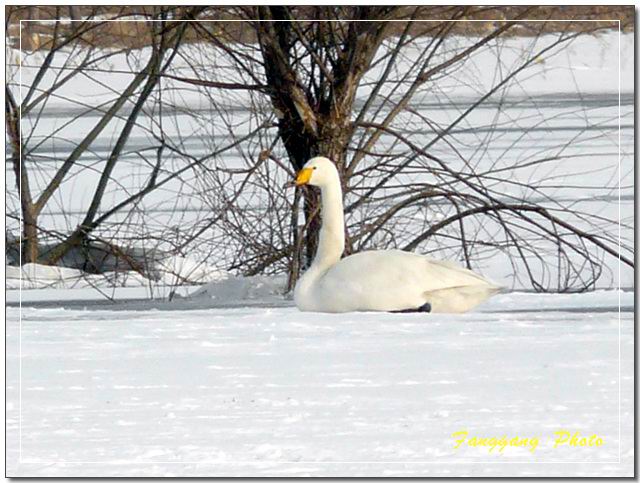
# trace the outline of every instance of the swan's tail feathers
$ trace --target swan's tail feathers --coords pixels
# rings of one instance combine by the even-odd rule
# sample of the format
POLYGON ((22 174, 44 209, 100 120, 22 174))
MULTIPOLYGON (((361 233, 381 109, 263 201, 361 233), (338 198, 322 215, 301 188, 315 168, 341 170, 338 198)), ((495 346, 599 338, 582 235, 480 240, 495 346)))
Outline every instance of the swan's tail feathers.
POLYGON ((462 313, 470 310, 502 290, 503 288, 498 286, 487 284, 460 286, 424 292, 425 301, 431 305, 431 311, 437 313, 462 313))

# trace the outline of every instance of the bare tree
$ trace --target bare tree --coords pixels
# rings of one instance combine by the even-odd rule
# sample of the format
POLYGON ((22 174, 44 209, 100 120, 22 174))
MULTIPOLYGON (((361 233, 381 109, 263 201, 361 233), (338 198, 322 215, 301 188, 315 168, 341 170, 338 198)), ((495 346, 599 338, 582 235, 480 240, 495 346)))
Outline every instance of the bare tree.
MULTIPOLYGON (((401 246, 411 250, 442 237, 450 248, 452 237, 460 248, 463 261, 470 267, 476 251, 491 248, 508 252, 518 276, 525 273, 530 285, 542 291, 552 282, 531 264, 549 265, 548 250, 557 247, 558 272, 565 272, 556 287, 560 290, 593 287, 603 268, 597 249, 632 266, 631 257, 618 253, 616 237, 591 232, 598 224, 586 229, 566 219, 589 218, 559 203, 550 208, 546 203, 530 202, 531 193, 508 200, 489 187, 502 172, 562 161, 569 144, 557 145, 536 159, 478 173, 470 160, 456 148, 456 132, 486 102, 506 102, 506 93, 541 58, 556 54, 576 38, 610 28, 611 24, 585 24, 581 31, 568 24, 554 26, 554 40, 537 48, 535 40, 518 65, 513 65, 451 121, 441 127, 413 106, 416 100, 437 91, 437 86, 466 64, 472 62, 476 53, 493 47, 502 38, 524 32, 534 39, 548 31, 548 22, 528 23, 520 20, 537 13, 535 8, 518 10, 508 21, 487 22, 474 41, 452 45, 452 33, 460 20, 492 10, 457 6, 436 13, 451 22, 414 22, 426 12, 416 8, 411 11, 383 7, 319 8, 312 14, 334 22, 297 21, 302 12, 286 7, 261 7, 240 12, 248 20, 252 20, 260 51, 242 59, 243 70, 255 72, 262 66, 265 78, 254 78, 258 89, 268 94, 277 119, 278 135, 294 170, 315 154, 333 158, 340 172, 348 202, 345 212, 359 216, 348 225, 349 250, 359 251, 371 247, 401 246), (407 240, 399 240, 394 233, 408 231, 408 224, 401 225, 400 215, 415 218, 427 201, 446 208, 439 223, 428 223, 407 240), (410 120, 433 134, 426 144, 416 140, 426 132, 407 133, 401 126, 410 120), (481 244, 476 238, 484 217, 494 229, 481 244), (459 158, 455 164, 434 154, 439 147, 446 146, 459 158), (404 52, 413 47, 412 61, 400 67, 404 52), (402 15, 409 19, 398 24, 383 22, 402 15), (356 104, 357 93, 365 93, 356 104), (420 35, 416 35, 416 25, 420 24, 420 35), (386 49, 379 49, 386 39, 386 49)), ((291 287, 300 267, 300 248, 306 246, 306 263, 314 255, 319 223, 317 197, 312 190, 304 190, 304 243, 294 222, 290 265, 291 287)), ((552 200, 535 187, 524 187, 541 196, 544 202, 552 200)), ((289 256, 287 250, 279 249, 272 256, 289 256)), ((612 228, 616 220, 607 220, 612 228)))
MULTIPOLYGON (((37 48, 47 53, 26 88, 26 94, 20 91, 18 100, 15 93, 20 87, 15 78, 7 84, 5 105, 7 130, 11 144, 11 161, 14 167, 23 223, 23 262, 57 263, 71 249, 82 245, 93 230, 117 210, 112 210, 98 218, 98 212, 113 170, 119 160, 139 116, 152 93, 157 87, 162 75, 171 64, 183 40, 188 23, 166 21, 174 9, 164 8, 153 9, 148 15, 150 21, 147 25, 151 48, 147 62, 133 77, 123 91, 117 93, 117 97, 101 106, 88 106, 73 122, 90 112, 100 112, 97 122, 66 157, 38 193, 34 192, 31 181, 33 177, 32 170, 40 165, 33 157, 34 151, 46 141, 54 138, 57 133, 51 132, 35 142, 34 135, 41 118, 46 112, 48 103, 69 82, 99 68, 110 57, 120 54, 122 50, 109 51, 85 44, 90 36, 99 35, 108 23, 94 20, 95 10, 87 14, 83 21, 70 23, 68 27, 62 27, 62 7, 56 7, 54 19, 48 22, 51 26, 50 37, 37 48), (92 144, 112 121, 126 116, 123 126, 102 170, 91 202, 82 221, 71 234, 63 236, 44 253, 40 250, 38 217, 81 158, 90 152, 92 144), (54 67, 58 54, 69 48, 73 49, 70 55, 64 55, 64 65, 54 67), (31 116, 30 132, 23 133, 21 120, 31 116), (44 86, 47 76, 50 81, 44 86)), ((155 181, 144 187, 127 203, 119 205, 118 210, 152 190, 155 181)), ((201 9, 186 9, 181 14, 190 19, 201 9)), ((139 266, 129 259, 131 267, 140 270, 139 266)))
MULTIPOLYGON (((474 42, 452 43, 452 33, 460 20, 491 10, 460 7, 437 11, 451 22, 420 22, 420 35, 416 35, 416 19, 425 13, 418 8, 408 12, 392 8, 317 8, 315 16, 336 22, 298 21, 293 8, 261 8, 241 11, 245 18, 260 20, 253 23, 260 52, 246 58, 261 60, 254 68, 246 59, 242 69, 255 72, 261 65, 266 78, 254 80, 268 94, 278 121, 278 134, 294 170, 314 155, 325 155, 336 161, 345 189, 348 215, 359 215, 348 224, 349 249, 357 251, 373 247, 399 246, 412 250, 438 239, 444 240, 430 250, 458 245, 463 262, 470 267, 479 253, 497 249, 508 254, 518 278, 539 290, 548 289, 552 283, 544 269, 550 265, 549 251, 556 250, 558 291, 593 287, 602 270, 602 256, 619 257, 626 265, 633 266, 631 257, 618 252, 616 237, 609 234, 617 223, 612 219, 585 225, 590 216, 555 201, 536 186, 520 186, 522 194, 506 199, 500 191, 491 188, 504 172, 530 169, 537 165, 564 161, 572 140, 552 147, 537 158, 477 172, 476 163, 456 148, 458 132, 462 126, 475 127, 467 122, 486 102, 508 103, 507 92, 542 58, 555 55, 577 38, 611 28, 612 24, 585 24, 578 30, 570 24, 554 25, 553 41, 537 46, 536 38, 548 31, 549 23, 518 21, 538 13, 534 8, 518 10, 508 21, 487 22, 474 42), (475 54, 499 44, 501 38, 524 33, 532 38, 532 49, 482 93, 446 125, 437 125, 428 115, 413 107, 417 98, 428 96, 463 66, 473 62, 475 54), (416 214, 419 220, 426 200, 442 211, 442 220, 415 229, 416 214), (410 133, 400 126, 409 122, 424 126, 425 131, 410 133), (435 154, 445 146, 459 159, 450 161, 435 154), (400 67, 404 52, 413 47, 412 61, 400 67), (406 15, 408 19, 398 25, 383 21, 406 15), (418 140, 426 132, 434 133, 426 144, 418 140), (493 229, 478 241, 478 229, 493 229), (398 231, 407 237, 410 229, 415 235, 405 240, 397 238, 398 231), (401 215, 410 218, 413 222, 401 222, 401 215)), ((300 248, 306 246, 306 263, 314 253, 319 224, 316 195, 305 189, 303 232, 307 234, 303 244, 297 225, 293 227, 293 255, 290 259, 291 284, 298 277, 300 248)), ((277 250, 272 256, 288 256, 288 250, 277 250)), ((483 127, 489 133, 498 123, 483 127)), ((588 135, 587 128, 575 137, 588 135)), ((482 155, 480 147, 472 156, 482 155)))

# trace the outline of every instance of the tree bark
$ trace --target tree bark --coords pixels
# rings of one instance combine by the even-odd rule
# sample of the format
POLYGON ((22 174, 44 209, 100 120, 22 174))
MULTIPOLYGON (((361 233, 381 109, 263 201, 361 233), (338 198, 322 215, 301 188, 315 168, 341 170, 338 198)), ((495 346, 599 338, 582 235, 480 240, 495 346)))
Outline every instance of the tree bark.
POLYGON ((33 263, 37 261, 38 255, 38 235, 37 222, 38 212, 32 199, 27 169, 22 151, 22 144, 20 120, 20 110, 10 90, 6 86, 5 91, 5 120, 12 151, 11 158, 16 180, 16 187, 18 191, 20 200, 22 217, 22 242, 20 247, 22 263, 33 263))

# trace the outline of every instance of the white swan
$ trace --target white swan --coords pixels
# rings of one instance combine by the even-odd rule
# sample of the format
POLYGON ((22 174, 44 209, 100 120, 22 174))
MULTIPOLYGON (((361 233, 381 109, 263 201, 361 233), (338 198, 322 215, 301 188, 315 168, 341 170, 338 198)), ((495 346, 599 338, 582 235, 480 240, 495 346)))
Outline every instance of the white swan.
POLYGON ((317 252, 311 266, 298 281, 294 293, 294 300, 300 311, 333 312, 370 311, 466 312, 501 289, 474 273, 449 262, 433 260, 423 256, 399 250, 365 251, 341 259, 345 244, 342 192, 338 171, 332 161, 323 157, 315 157, 307 162, 295 179, 296 186, 309 184, 320 188, 323 218, 317 252))

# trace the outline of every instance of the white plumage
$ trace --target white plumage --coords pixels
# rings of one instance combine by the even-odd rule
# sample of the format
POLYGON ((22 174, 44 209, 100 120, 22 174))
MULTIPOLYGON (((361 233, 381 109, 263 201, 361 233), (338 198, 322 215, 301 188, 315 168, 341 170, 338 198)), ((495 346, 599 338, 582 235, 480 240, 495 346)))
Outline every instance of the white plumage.
POLYGON ((399 250, 365 251, 340 259, 344 249, 344 218, 340 180, 335 166, 328 158, 319 157, 309 160, 296 178, 296 185, 310 184, 321 188, 323 222, 319 237, 318 249, 312 265, 299 280, 294 291, 294 299, 298 308, 303 311, 331 312, 416 310, 429 303, 431 312, 466 312, 499 291, 499 288, 473 272, 449 262, 435 260, 416 254, 399 250))

